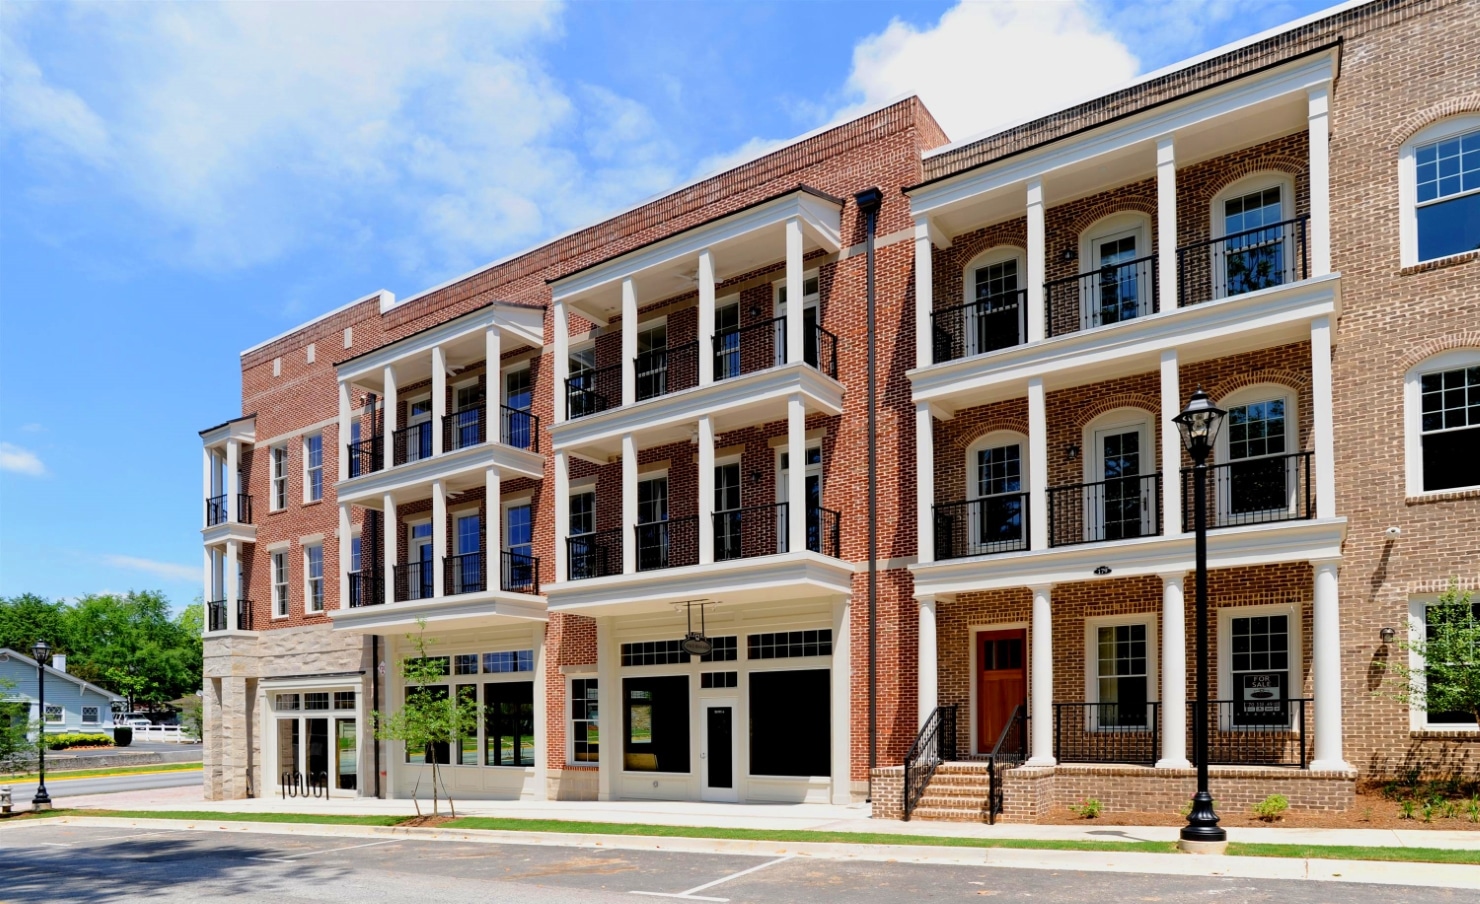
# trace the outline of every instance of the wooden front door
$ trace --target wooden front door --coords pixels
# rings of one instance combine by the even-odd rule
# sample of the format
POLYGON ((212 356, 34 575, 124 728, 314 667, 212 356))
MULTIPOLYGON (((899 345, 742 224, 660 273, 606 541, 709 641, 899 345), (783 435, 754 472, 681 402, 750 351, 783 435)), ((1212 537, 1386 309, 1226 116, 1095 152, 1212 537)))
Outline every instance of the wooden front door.
POLYGON ((977 725, 978 729, 977 750, 991 752, 1016 707, 1026 703, 1026 629, 999 630, 977 634, 977 725))

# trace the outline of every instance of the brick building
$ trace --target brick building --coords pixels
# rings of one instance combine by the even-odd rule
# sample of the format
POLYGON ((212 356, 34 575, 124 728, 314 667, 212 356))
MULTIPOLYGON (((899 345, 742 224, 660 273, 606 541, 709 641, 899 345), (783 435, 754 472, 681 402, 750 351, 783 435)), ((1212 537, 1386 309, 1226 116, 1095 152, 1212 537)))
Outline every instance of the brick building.
POLYGON ((1403 630, 1450 581, 1480 588, 1480 101, 1480 18, 1473 3, 1353 3, 1151 75, 1118 92, 988 137, 953 145, 913 97, 806 137, 759 159, 404 300, 379 291, 242 353, 243 416, 205 431, 207 795, 409 795, 437 758, 454 794, 469 797, 850 802, 873 792, 876 815, 899 815, 910 746, 940 728, 955 744, 914 810, 919 816, 982 818, 988 753, 1021 752, 1023 766, 999 770, 1007 816, 1022 819, 1090 794, 1114 808, 1177 807, 1190 795, 1191 462, 1171 418, 1200 386, 1228 415, 1209 468, 1211 708, 1207 718, 1219 800, 1239 804, 1282 790, 1297 808, 1343 808, 1360 774, 1478 768, 1480 732, 1454 715, 1413 710, 1382 694, 1383 627, 1403 630), (372 738, 369 713, 399 705, 399 665, 420 622, 447 670, 445 689, 485 705, 483 725, 453 750, 408 751, 372 738))

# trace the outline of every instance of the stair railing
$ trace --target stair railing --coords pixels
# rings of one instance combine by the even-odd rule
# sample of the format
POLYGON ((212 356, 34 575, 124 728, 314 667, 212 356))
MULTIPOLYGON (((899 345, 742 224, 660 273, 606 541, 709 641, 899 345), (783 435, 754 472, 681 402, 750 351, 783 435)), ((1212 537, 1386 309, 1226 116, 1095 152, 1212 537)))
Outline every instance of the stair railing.
POLYGON ((1024 705, 1019 704, 1015 708, 988 758, 989 784, 988 809, 988 823, 994 825, 996 817, 1003 811, 1003 788, 999 775, 999 766, 1004 770, 1019 765, 1026 758, 1027 738, 1027 717, 1024 705))
POLYGON ((956 704, 936 707, 922 728, 905 758, 904 776, 903 817, 906 822, 916 807, 941 761, 956 756, 956 704))

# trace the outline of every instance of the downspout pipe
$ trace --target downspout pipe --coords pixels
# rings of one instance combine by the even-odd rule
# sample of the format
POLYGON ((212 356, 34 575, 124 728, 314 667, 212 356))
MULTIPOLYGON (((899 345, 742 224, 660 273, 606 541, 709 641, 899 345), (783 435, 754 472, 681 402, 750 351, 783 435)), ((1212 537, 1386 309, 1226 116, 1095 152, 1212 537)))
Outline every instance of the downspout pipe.
POLYGON ((869 701, 869 759, 868 798, 872 802, 872 778, 878 763, 877 661, 878 541, 877 391, 876 314, 875 243, 878 213, 883 199, 882 191, 874 186, 856 194, 855 201, 865 220, 867 331, 868 505, 868 619, 869 641, 868 666, 869 701))

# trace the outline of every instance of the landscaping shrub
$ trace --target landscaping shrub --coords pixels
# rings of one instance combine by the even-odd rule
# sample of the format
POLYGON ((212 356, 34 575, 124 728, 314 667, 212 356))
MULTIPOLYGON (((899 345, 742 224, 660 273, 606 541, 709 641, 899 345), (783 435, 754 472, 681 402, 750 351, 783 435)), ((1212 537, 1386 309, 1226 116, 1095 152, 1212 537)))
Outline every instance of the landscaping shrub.
POLYGON ((1091 819, 1098 818, 1103 813, 1103 804, 1097 798, 1091 798, 1081 801, 1080 805, 1071 807, 1071 811, 1082 818, 1087 819, 1091 819))
POLYGON ((1289 801, 1284 795, 1272 794, 1254 806, 1254 815, 1265 822, 1272 822, 1280 819, 1289 808, 1289 801))
POLYGON ((50 734, 46 736, 46 747, 51 750, 62 750, 74 747, 89 746, 87 747, 113 746, 113 740, 105 733, 88 733, 74 732, 68 733, 50 734))
POLYGON ((114 744, 119 747, 127 747, 131 745, 133 738, 133 728, 125 726, 119 726, 114 728, 113 732, 114 744))

